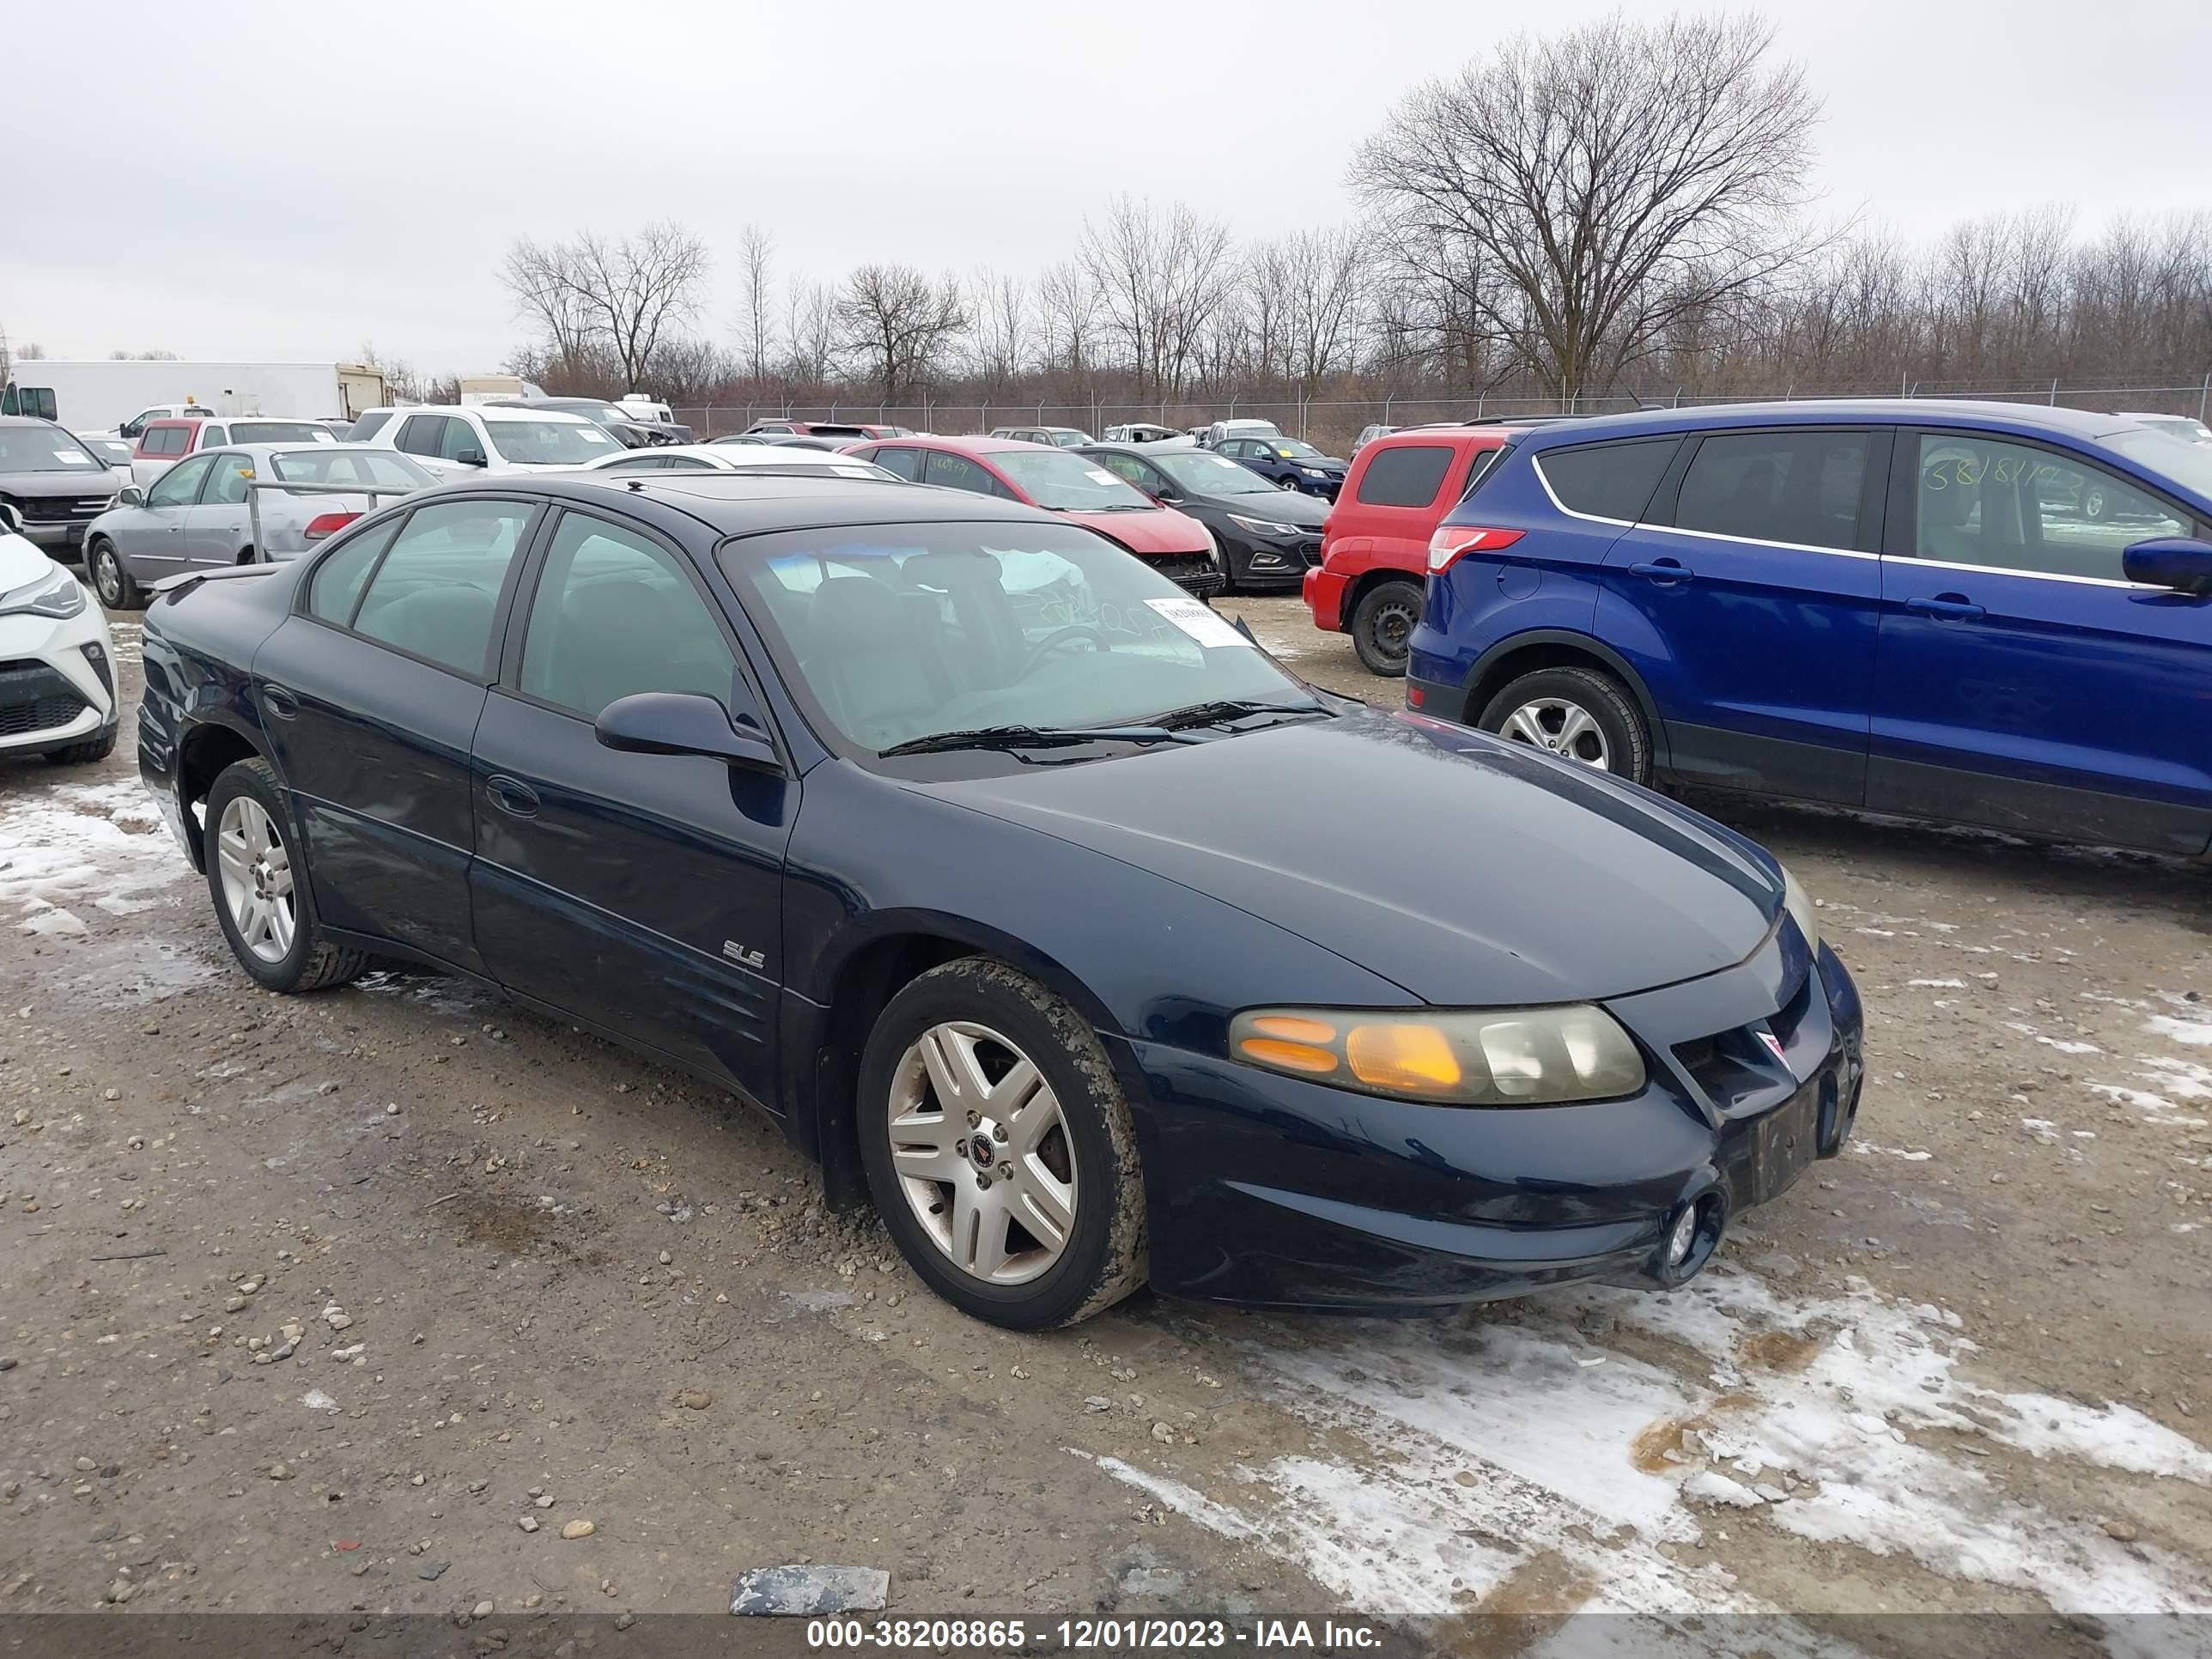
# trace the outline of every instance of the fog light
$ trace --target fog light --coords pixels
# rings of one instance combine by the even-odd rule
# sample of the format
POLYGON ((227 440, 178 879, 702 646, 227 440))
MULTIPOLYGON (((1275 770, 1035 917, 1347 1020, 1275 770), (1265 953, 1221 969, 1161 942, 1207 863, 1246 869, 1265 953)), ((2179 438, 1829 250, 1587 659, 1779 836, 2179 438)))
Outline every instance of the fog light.
POLYGON ((1665 1255, 1666 1266, 1670 1269, 1679 1267, 1686 1262, 1694 1245, 1698 1223, 1698 1207, 1693 1204, 1686 1206, 1671 1230, 1667 1243, 1665 1255))

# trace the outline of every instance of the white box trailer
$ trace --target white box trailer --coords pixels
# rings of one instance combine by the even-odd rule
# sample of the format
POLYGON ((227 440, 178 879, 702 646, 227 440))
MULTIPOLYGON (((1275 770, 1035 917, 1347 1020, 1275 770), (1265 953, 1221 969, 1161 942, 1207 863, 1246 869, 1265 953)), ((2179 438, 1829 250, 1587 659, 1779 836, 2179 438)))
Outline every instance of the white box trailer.
POLYGON ((4 392, 0 392, 0 412, 40 415, 76 431, 112 431, 151 408, 193 403, 215 414, 323 418, 349 416, 386 401, 382 372, 367 366, 319 363, 191 362, 158 360, 33 361, 14 362, 4 392))

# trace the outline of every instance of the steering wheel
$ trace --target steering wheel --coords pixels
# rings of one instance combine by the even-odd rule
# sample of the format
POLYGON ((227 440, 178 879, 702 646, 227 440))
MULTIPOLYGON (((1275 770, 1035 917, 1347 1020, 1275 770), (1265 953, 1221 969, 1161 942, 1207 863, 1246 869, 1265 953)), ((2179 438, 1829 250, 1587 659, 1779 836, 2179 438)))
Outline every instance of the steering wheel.
POLYGON ((1103 630, 1090 624, 1069 624, 1056 629, 1032 647, 1016 679, 1025 678, 1039 667, 1048 654, 1061 646, 1077 638, 1088 638, 1100 652, 1110 651, 1110 643, 1103 630))

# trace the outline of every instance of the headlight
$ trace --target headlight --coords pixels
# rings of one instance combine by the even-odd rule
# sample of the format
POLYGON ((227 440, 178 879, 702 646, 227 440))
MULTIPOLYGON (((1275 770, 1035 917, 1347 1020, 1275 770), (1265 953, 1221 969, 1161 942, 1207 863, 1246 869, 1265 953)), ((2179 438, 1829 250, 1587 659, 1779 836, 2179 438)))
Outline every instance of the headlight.
POLYGON ((62 619, 76 617, 85 609, 88 602, 85 589, 66 568, 58 564, 47 574, 0 595, 0 614, 31 613, 62 619))
POLYGON ((1784 866, 1783 870, 1785 909, 1796 922, 1809 947, 1817 951, 1821 941, 1816 913, 1813 902, 1791 873, 1784 866))
POLYGON ((1315 478, 1323 478, 1327 477, 1326 471, 1322 469, 1311 467, 1301 467, 1301 471, 1305 476, 1315 478))
POLYGON ((1297 533, 1294 526, 1275 521, 1255 519, 1230 513, 1231 522, 1254 534, 1273 537, 1290 537, 1297 533))
POLYGON ((1594 1004, 1464 1012, 1264 1009, 1242 1012, 1230 1024, 1230 1050, 1237 1060, 1271 1070, 1359 1091, 1435 1103, 1480 1106, 1538 1105, 1613 1098, 1638 1091, 1647 1079, 1641 1054, 1616 1020, 1594 1004))

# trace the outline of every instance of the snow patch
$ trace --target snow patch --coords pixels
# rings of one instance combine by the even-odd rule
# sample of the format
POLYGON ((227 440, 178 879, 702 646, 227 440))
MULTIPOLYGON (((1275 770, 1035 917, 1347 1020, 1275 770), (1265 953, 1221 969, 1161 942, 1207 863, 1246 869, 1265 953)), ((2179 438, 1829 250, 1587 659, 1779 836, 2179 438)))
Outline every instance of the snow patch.
POLYGON ((168 890, 191 875, 191 868, 141 786, 132 783, 41 785, 24 793, 0 795, 0 915, 14 915, 19 931, 36 935, 76 937, 90 931, 74 905, 89 904, 114 915, 127 915, 175 900, 168 890))

